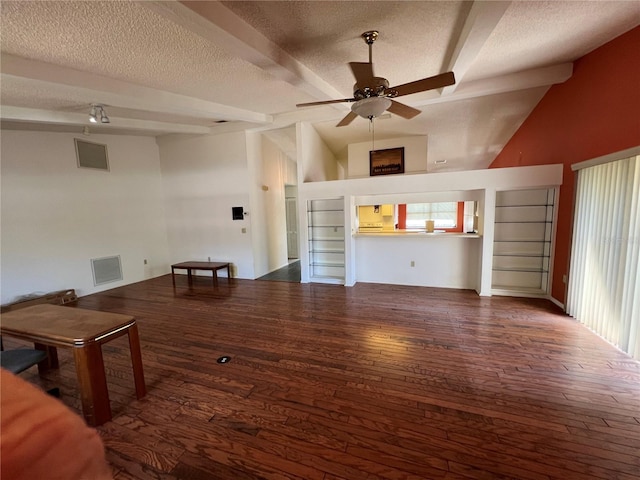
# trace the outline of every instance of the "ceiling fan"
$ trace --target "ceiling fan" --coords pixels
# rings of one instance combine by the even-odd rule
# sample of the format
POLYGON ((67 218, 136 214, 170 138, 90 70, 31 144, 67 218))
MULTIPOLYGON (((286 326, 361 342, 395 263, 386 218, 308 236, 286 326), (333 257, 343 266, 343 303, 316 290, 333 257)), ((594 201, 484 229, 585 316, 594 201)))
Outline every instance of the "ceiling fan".
POLYGON ((337 125, 338 127, 348 125, 358 116, 371 120, 387 110, 406 119, 411 119, 422 111, 391 99, 397 97, 443 87, 455 84, 455 78, 452 71, 389 88, 389 83, 387 79, 380 77, 375 77, 373 73, 372 52, 372 45, 378 36, 379 32, 374 30, 365 32, 361 36, 369 47, 369 62, 350 62, 349 64, 356 80, 354 87, 353 98, 312 102, 297 104, 297 107, 320 105, 345 102, 353 102, 350 113, 345 116, 337 125))

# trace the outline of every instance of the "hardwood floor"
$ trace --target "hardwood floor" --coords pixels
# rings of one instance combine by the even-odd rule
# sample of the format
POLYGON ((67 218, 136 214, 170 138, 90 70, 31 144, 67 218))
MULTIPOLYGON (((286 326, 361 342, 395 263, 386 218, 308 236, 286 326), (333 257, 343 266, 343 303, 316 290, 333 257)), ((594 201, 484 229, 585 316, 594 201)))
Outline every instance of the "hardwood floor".
MULTIPOLYGON (((296 479, 315 480, 398 479, 640 479, 640 364, 624 355, 546 301, 500 297, 482 298, 470 291, 364 284, 353 287, 221 279, 219 288, 213 291, 209 277, 196 277, 192 290, 181 276, 174 291, 170 275, 81 298, 78 307, 135 315, 138 320, 148 393, 144 400, 136 400, 126 337, 103 345, 114 420, 99 428, 116 479, 296 479), (228 364, 215 363, 223 354, 232 357, 228 364)), ((40 378, 35 370, 23 376, 46 387, 60 386, 63 402, 80 411, 71 352, 60 349, 60 369, 40 378)), ((6 349, 18 342, 5 338, 6 349)))

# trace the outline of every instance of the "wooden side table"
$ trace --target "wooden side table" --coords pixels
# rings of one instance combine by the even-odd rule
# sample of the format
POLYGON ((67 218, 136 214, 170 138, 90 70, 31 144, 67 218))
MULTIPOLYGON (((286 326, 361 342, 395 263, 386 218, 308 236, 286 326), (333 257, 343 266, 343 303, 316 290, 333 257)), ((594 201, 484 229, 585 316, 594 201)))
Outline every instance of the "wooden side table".
POLYGON ((227 272, 227 277, 231 279, 230 267, 230 263, 222 262, 212 262, 190 261, 179 263, 171 265, 172 275, 172 282, 175 287, 175 269, 183 269, 187 270, 188 280, 189 285, 193 284, 192 272, 197 270, 210 271, 212 272, 213 282, 214 287, 218 286, 217 271, 226 268, 227 272))
POLYGON ((56 347, 72 348, 81 395, 83 414, 87 424, 94 426, 101 425, 112 418, 101 345, 125 334, 128 336, 137 399, 143 398, 146 394, 138 330, 134 317, 119 314, 46 304, 42 304, 4 313, 1 320, 0 329, 2 334, 31 341, 36 345, 45 346, 53 353, 57 354, 56 347))

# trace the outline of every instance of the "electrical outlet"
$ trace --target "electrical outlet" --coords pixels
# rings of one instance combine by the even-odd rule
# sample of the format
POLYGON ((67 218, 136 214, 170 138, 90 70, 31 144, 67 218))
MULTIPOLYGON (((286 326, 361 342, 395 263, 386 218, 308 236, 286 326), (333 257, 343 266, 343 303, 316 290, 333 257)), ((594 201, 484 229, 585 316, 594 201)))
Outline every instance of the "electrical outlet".
POLYGON ((243 234, 246 234, 247 232, 246 228, 243 227, 241 231, 242 231, 243 234))
POLYGON ((412 260, 410 263, 411 268, 412 267, 415 267, 415 261, 412 260))
POLYGON ((208 258, 208 262, 211 262, 211 258, 210 255, 208 258))

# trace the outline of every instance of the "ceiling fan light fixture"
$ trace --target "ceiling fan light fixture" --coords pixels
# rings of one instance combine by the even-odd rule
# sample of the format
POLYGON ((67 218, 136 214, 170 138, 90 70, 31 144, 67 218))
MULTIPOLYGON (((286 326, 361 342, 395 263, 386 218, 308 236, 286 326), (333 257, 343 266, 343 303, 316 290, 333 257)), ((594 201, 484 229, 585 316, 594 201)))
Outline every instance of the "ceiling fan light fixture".
POLYGON ((379 116, 387 110, 392 105, 392 101, 390 99, 383 97, 372 97, 359 100, 354 103, 351 108, 352 112, 364 118, 370 119, 379 116))
POLYGON ((411 119, 420 114, 420 110, 389 99, 431 90, 455 84, 455 77, 452 71, 392 87, 386 78, 374 76, 372 56, 372 47, 378 36, 378 31, 372 30, 363 33, 362 37, 369 48, 369 62, 348 62, 356 81, 353 90, 353 98, 327 100, 303 103, 295 105, 299 107, 321 105, 346 102, 355 102, 352 106, 350 112, 335 126, 340 127, 348 125, 359 116, 370 120, 383 114, 386 110, 405 119, 411 119))

